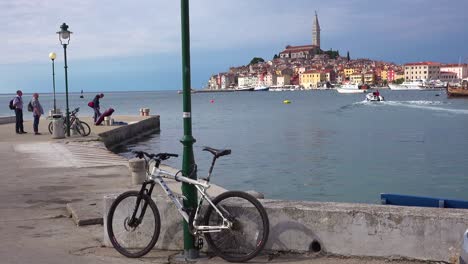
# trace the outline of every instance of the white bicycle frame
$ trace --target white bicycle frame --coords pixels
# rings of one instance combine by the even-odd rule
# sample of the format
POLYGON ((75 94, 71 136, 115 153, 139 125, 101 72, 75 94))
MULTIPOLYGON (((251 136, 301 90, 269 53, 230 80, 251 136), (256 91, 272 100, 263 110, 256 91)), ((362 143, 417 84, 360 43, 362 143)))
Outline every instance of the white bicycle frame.
MULTIPOLYGON (((158 168, 155 165, 150 174, 147 175, 149 180, 153 180, 159 184, 166 194, 172 201, 175 205, 178 211, 186 222, 189 223, 189 216, 185 210, 181 202, 167 185, 163 179, 163 178, 172 179, 181 182, 187 183, 195 186, 201 196, 198 203, 194 217, 193 225, 194 231, 194 235, 198 233, 219 232, 225 229, 230 229, 232 226, 232 222, 226 219, 222 213, 214 204, 206 193, 206 190, 210 187, 209 183, 203 180, 194 180, 180 175, 174 174, 168 171, 158 168), (223 220, 222 225, 218 226, 210 226, 198 225, 196 221, 197 221, 200 210, 203 200, 207 200, 210 206, 212 206, 216 212, 223 220)), ((186 196, 181 198, 186 199, 186 196)))

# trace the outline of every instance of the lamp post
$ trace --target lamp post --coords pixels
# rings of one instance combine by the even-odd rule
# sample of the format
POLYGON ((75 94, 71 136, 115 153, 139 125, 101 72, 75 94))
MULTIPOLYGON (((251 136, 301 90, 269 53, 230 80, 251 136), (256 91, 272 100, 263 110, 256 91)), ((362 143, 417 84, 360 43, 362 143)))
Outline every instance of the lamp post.
POLYGON ((68 90, 68 82, 67 67, 68 69, 67 62, 67 55, 66 50, 67 46, 69 43, 72 32, 68 31, 68 25, 64 22, 60 27, 61 31, 57 32, 58 33, 60 42, 64 49, 64 61, 65 77, 66 99, 66 130, 68 138, 70 135, 70 116, 69 109, 68 90))
POLYGON ((56 102, 55 85, 55 74, 54 65, 54 61, 56 58, 56 53, 52 52, 49 54, 49 58, 52 60, 52 64, 53 80, 53 87, 54 103, 54 114, 57 114, 56 109, 56 102))
MULTIPOLYGON (((184 176, 197 180, 197 176, 196 173, 191 173, 194 163, 193 145, 196 141, 192 136, 191 107, 191 103, 190 56, 190 44, 189 21, 189 0, 181 0, 181 20, 182 42, 182 63, 183 85, 183 115, 184 135, 180 142, 183 144, 183 158, 182 171, 184 176)), ((193 259, 198 258, 198 250, 195 246, 195 241, 194 237, 189 230, 187 223, 184 220, 184 254, 186 259, 193 259)), ((186 183, 182 183, 182 193, 188 199, 184 199, 184 208, 196 208, 197 204, 197 193, 195 187, 186 183)))

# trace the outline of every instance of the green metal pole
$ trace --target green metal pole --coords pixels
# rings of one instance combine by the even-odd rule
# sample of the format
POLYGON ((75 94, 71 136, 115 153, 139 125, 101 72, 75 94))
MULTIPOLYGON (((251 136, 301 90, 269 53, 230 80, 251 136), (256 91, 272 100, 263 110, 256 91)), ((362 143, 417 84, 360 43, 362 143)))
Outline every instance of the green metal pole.
MULTIPOLYGON (((183 115, 184 135, 180 142, 183 144, 183 158, 182 171, 184 176, 189 176, 193 179, 197 178, 195 173, 191 174, 191 171, 195 162, 194 160, 193 145, 196 141, 192 136, 191 103, 190 55, 190 44, 189 21, 189 0, 181 0, 181 20, 182 42, 182 65, 183 87, 183 115)), ((194 237, 189 230, 188 225, 184 220, 184 254, 186 259, 194 259, 198 257, 198 249, 195 248, 195 241, 194 237)), ((188 199, 184 199, 184 207, 186 208, 195 209, 197 205, 197 195, 196 188, 192 185, 184 183, 182 185, 182 194, 188 199)))
POLYGON ((67 45, 65 44, 63 44, 64 50, 64 59, 65 67, 64 65, 65 71, 65 79, 66 97, 66 128, 67 136, 70 137, 70 117, 69 109, 68 90, 68 79, 67 70, 68 66, 67 65, 67 55, 66 51, 67 45))

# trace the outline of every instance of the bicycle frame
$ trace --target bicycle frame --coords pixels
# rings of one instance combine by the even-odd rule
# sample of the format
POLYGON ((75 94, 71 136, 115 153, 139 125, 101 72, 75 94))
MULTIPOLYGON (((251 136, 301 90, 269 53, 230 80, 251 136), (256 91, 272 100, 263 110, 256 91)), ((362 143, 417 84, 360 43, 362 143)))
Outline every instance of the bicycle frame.
MULTIPOLYGON (((230 229, 232 226, 232 222, 227 219, 216 205, 211 200, 206 191, 210 186, 208 182, 199 180, 195 180, 166 171, 155 166, 151 172, 147 174, 148 179, 143 184, 140 193, 145 192, 149 195, 151 195, 155 182, 159 184, 166 194, 172 201, 175 205, 179 213, 187 223, 190 223, 190 216, 183 206, 181 202, 167 185, 163 178, 172 179, 181 182, 187 183, 195 186, 198 192, 201 196, 193 218, 194 220, 192 224, 193 228, 193 234, 211 232, 219 232, 225 229, 230 229), (209 204, 223 220, 222 225, 218 226, 210 226, 198 225, 197 222, 198 216, 204 200, 206 200, 209 204), (146 188, 149 183, 151 186, 149 190, 146 188)), ((144 214, 146 208, 145 204, 141 214, 144 214)), ((132 218, 133 220, 136 215, 136 209, 132 218)), ((138 200, 136 204, 140 204, 138 200)), ((187 199, 184 196, 183 199, 187 199)))

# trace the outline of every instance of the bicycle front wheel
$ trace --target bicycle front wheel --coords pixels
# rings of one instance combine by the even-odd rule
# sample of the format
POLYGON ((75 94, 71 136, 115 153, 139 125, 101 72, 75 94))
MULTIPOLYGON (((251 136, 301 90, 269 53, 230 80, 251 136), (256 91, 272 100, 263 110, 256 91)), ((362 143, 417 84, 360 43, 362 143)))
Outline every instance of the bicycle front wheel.
POLYGON ((128 191, 118 196, 111 206, 107 218, 107 229, 110 241, 116 250, 123 255, 130 258, 136 258, 141 257, 148 253, 155 245, 159 236, 160 228, 160 217, 159 212, 153 200, 148 195, 144 194, 138 205, 137 200, 139 192, 135 191, 128 191), (136 224, 132 224, 132 216, 136 208, 137 211, 136 216, 136 224))
POLYGON ((77 130, 77 131, 80 135, 84 137, 89 135, 91 131, 90 126, 86 123, 82 121, 78 121, 76 126, 77 130))
MULTIPOLYGON (((212 201, 222 213, 224 217, 233 223, 232 228, 218 232, 205 233, 206 240, 212 250, 219 256, 229 262, 242 262, 247 261, 257 256, 264 247, 269 235, 269 222, 267 214, 264 208, 258 200, 252 196, 246 193, 237 191, 230 191, 221 194, 212 201)), ((214 226, 221 226, 223 221, 220 215, 210 206, 206 211, 204 219, 205 225, 214 226)))

